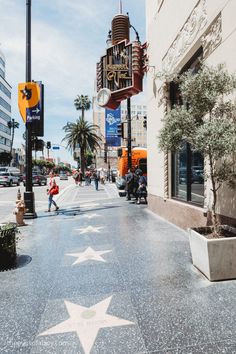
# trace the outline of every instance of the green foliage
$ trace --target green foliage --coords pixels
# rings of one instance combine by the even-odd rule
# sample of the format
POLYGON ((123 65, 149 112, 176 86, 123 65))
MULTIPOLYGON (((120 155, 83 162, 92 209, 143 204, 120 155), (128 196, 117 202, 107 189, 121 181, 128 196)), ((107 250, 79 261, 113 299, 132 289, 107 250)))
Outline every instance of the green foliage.
POLYGON ((192 118, 192 116, 188 110, 184 107, 180 106, 180 107, 177 106, 172 110, 165 116, 164 123, 161 133, 159 137, 159 146, 163 151, 167 150, 172 151, 180 150, 182 145, 183 141, 194 142, 194 133, 196 130, 196 122, 192 118))
POLYGON ((180 149, 183 141, 190 143, 194 150, 202 153, 209 163, 210 171, 208 176, 212 181, 213 203, 212 207, 214 228, 217 233, 216 209, 217 197, 217 192, 225 181, 232 188, 236 188, 236 182, 235 163, 232 156, 236 153, 236 103, 231 97, 235 90, 236 86, 236 76, 228 73, 223 65, 218 65, 216 68, 203 65, 196 74, 189 70, 178 78, 183 105, 178 107, 176 106, 164 116, 163 125, 159 137, 159 147, 164 151, 175 151, 180 149))
POLYGON ((11 153, 7 152, 0 152, 0 165, 6 166, 4 165, 9 165, 12 159, 12 157, 11 153))
POLYGON ((84 118, 84 111, 89 110, 90 110, 91 106, 91 102, 88 96, 89 95, 78 95, 74 101, 74 103, 76 110, 81 110, 82 114, 82 118, 84 118))
POLYGON ((94 157, 94 154, 91 152, 87 152, 85 155, 86 162, 86 166, 88 166, 92 165, 94 157))
POLYGON ((0 227, 0 253, 2 252, 15 253, 16 243, 17 239, 16 235, 19 233, 19 229, 18 229, 16 224, 12 223, 8 223, 6 224, 2 224, 0 227))

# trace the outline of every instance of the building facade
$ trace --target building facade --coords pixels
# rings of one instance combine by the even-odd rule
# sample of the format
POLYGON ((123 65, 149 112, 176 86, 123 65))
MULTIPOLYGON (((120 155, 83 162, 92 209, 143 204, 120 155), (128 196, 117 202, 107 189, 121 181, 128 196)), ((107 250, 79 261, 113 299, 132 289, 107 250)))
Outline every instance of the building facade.
MULTIPOLYGON (((144 121, 148 122, 147 121, 147 106, 143 104, 139 103, 141 104, 131 104, 131 130, 132 142, 132 146, 141 147, 147 147, 147 131, 144 125, 144 121)), ((124 123, 127 119, 127 105, 126 101, 123 101, 121 105, 121 119, 124 123)), ((123 138, 122 141, 122 145, 126 147, 126 142, 123 138)))
POLYGON ((8 122, 11 121, 11 87, 8 83, 5 78, 5 58, 2 52, 0 50, 0 152, 10 152, 11 140, 11 132, 9 128, 8 127, 8 122))
MULTIPOLYGON (((147 115, 147 105, 141 104, 131 104, 131 126, 132 146, 135 147, 139 146, 142 147, 147 147, 147 130, 144 126, 144 121, 146 121, 147 115)), ((102 139, 101 147, 97 153, 97 163, 98 167, 102 167, 106 168, 106 164, 104 162, 104 144, 106 143, 105 118, 105 109, 101 107, 96 104, 96 97, 93 100, 93 124, 98 125, 97 133, 102 139)), ((121 104, 121 122, 124 122, 124 139, 121 139, 121 146, 127 146, 127 123, 127 104, 124 100, 121 104)), ((108 149, 108 160, 110 160, 111 167, 117 167, 118 160, 117 159, 117 147, 113 147, 109 146, 108 149)))
MULTIPOLYGON (((212 199, 211 187, 209 181, 204 181, 203 174, 207 167, 203 156, 195 152, 190 160, 188 157, 189 151, 184 150, 177 154, 169 153, 164 154, 158 148, 158 134, 162 126, 162 120, 167 110, 178 101, 178 93, 173 85, 166 85, 158 77, 158 72, 164 72, 169 74, 182 72, 197 65, 201 59, 206 63, 214 66, 220 63, 225 63, 229 72, 236 72, 235 52, 236 48, 236 24, 234 18, 236 4, 235 0, 178 0, 148 0, 146 4, 147 18, 147 35, 149 64, 148 79, 148 107, 147 111, 148 121, 147 132, 148 162, 149 208, 163 217, 183 228, 207 225, 207 211, 211 205, 212 199), (196 180, 186 182, 186 168, 190 168, 194 173, 196 180)), ((217 212, 223 222, 236 225, 236 193, 224 186, 219 192, 219 204, 217 212)))

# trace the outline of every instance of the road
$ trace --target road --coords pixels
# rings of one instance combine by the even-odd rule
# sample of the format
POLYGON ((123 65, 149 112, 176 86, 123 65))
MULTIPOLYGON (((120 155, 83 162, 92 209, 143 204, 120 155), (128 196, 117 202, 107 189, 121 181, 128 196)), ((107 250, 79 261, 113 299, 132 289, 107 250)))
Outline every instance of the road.
MULTIPOLYGON (((56 177, 56 181, 60 189, 60 193, 54 198, 59 206, 63 207, 66 206, 79 204, 85 202, 90 202, 95 201, 99 199, 107 199, 117 197, 117 192, 116 188, 114 184, 106 184, 103 186, 100 185, 99 191, 95 191, 93 184, 90 186, 79 186, 74 184, 74 180, 71 176, 67 181, 59 180, 59 177, 56 177)), ((15 221, 15 215, 14 217, 13 212, 15 205, 18 188, 23 196, 25 188, 22 183, 20 187, 15 186, 11 187, 0 187, 0 222, 11 221, 15 221)), ((47 210, 48 200, 46 191, 48 187, 46 186, 34 186, 33 189, 35 196, 35 205, 36 211, 47 210)))

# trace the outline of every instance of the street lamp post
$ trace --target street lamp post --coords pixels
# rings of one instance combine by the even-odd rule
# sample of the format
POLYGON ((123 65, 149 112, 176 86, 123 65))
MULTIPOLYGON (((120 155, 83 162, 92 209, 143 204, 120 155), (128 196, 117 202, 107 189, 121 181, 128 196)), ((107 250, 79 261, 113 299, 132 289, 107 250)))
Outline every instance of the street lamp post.
POLYGON ((132 167, 132 144, 131 127, 131 100, 129 97, 127 100, 127 141, 128 159, 128 169, 131 169, 132 167))
MULTIPOLYGON (((26 121, 26 189, 24 195, 24 199, 26 207, 26 212, 24 216, 25 219, 31 219, 37 217, 35 210, 35 205, 34 194, 32 186, 32 134, 31 123, 26 121)), ((32 82, 31 73, 31 0, 26 0, 26 82, 32 82)))

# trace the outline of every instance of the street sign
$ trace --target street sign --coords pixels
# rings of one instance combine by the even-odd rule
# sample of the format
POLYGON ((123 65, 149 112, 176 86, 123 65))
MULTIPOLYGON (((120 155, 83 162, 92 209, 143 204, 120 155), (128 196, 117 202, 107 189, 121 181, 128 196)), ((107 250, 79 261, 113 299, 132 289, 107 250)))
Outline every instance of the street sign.
POLYGON ((53 146, 52 149, 55 150, 59 150, 61 148, 58 146, 53 146))
POLYGON ((44 85, 40 82, 29 82, 27 83, 20 83, 18 86, 18 104, 21 115, 24 123, 31 125, 32 136, 44 136, 44 85))

